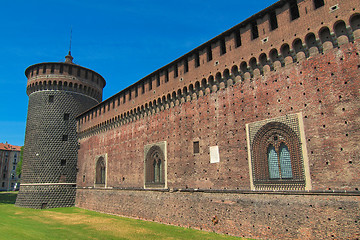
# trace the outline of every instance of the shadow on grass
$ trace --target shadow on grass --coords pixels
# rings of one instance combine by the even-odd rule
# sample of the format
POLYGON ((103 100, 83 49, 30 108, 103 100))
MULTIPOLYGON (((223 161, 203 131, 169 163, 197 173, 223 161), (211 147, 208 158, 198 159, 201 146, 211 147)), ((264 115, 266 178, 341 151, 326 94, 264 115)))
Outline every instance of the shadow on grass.
POLYGON ((16 199, 17 195, 17 192, 0 192, 0 204, 15 204, 16 199))

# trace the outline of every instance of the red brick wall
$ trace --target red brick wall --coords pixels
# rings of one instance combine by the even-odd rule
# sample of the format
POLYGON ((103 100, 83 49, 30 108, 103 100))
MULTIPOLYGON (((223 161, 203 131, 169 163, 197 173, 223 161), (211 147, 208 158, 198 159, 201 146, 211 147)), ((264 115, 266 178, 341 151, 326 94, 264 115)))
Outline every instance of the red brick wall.
POLYGON ((259 239, 356 239, 360 237, 359 218, 359 196, 300 195, 259 194, 201 193, 177 192, 134 191, 87 189, 78 189, 77 193, 76 206, 87 209, 168 224, 199 229, 244 237, 259 239), (212 220, 215 215, 218 220, 218 224, 213 224, 212 220))
POLYGON ((302 112, 303 116, 313 190, 344 190, 351 191, 358 190, 360 181, 358 174, 360 168, 358 155, 359 149, 359 110, 360 69, 358 42, 332 50, 324 55, 319 55, 298 64, 293 64, 258 78, 245 81, 219 91, 179 105, 140 119, 80 140, 81 147, 79 151, 79 177, 86 173, 86 182, 82 184, 82 179, 78 177, 78 186, 92 186, 94 181, 94 172, 95 156, 108 153, 108 166, 107 185, 113 187, 142 187, 144 182, 143 173, 143 149, 146 144, 167 141, 168 157, 168 187, 173 188, 240 189, 249 189, 249 174, 245 127, 246 123, 282 116, 286 114, 302 112), (219 145, 221 163, 209 164, 209 146, 219 145), (200 142, 200 154, 193 154, 193 142, 197 138, 200 142))
POLYGON ((80 140, 80 144, 78 165, 79 169, 77 187, 94 187, 95 160, 96 156, 107 153, 108 160, 107 171, 107 188, 143 188, 144 180, 144 145, 161 141, 167 141, 167 184, 170 189, 250 190, 249 167, 246 145, 245 123, 281 116, 290 113, 302 112, 308 151, 313 196, 255 194, 249 195, 240 193, 228 195, 231 200, 248 198, 247 206, 217 203, 216 206, 209 203, 211 199, 227 198, 228 194, 206 194, 205 201, 202 193, 184 193, 180 194, 160 193, 148 191, 139 193, 128 190, 117 190, 99 191, 84 189, 79 189, 77 197, 77 206, 122 215, 194 227, 242 236, 263 238, 301 237, 309 236, 314 237, 333 235, 337 238, 347 238, 359 233, 359 217, 355 213, 359 211, 360 164, 358 155, 359 149, 359 102, 360 76, 359 41, 334 49, 324 55, 319 55, 297 64, 293 64, 258 78, 246 81, 180 105, 80 140), (218 145, 220 150, 220 163, 210 164, 209 159, 209 146, 218 145), (209 217, 214 214, 220 214, 222 225, 212 226, 209 217), (200 154, 193 155, 193 139, 200 140, 200 154), (159 201, 158 206, 148 199, 153 197, 155 202, 158 195, 165 199, 159 201), (182 203, 167 206, 162 210, 164 204, 176 201, 176 199, 182 203), (269 212, 269 222, 263 223, 264 212, 269 212), (251 217, 253 212, 262 213, 244 220, 248 213, 251 217), (121 202, 125 207, 117 208, 115 202, 121 202), (348 197, 344 191, 349 191, 356 196, 348 197), (307 213, 313 220, 310 224, 306 218, 307 213), (190 220, 200 213, 198 211, 202 212, 202 217, 190 220), (243 212, 239 222, 238 213, 240 208, 243 212), (213 210, 208 213, 203 209, 222 209, 217 211, 213 210), (319 195, 317 191, 329 194, 325 196, 319 195), (291 219, 284 217, 287 210, 291 219), (124 203, 137 205, 136 209, 124 203), (291 207, 284 208, 285 203, 289 203, 291 207), (186 207, 178 207, 187 201, 186 207), (175 216, 166 216, 175 211, 175 216), (249 203, 261 201, 253 206, 249 203), (148 212, 149 208, 158 214, 148 212), (226 209, 230 210, 234 215, 227 213, 226 209), (268 205, 274 206, 270 212, 268 205), (85 182, 81 181, 85 173, 85 182), (306 203, 299 203, 299 198, 306 203), (340 192, 334 195, 331 191, 340 192), (197 205, 205 208, 200 210, 197 205), (346 227, 347 231, 341 231, 346 227))
MULTIPOLYGON (((105 101, 106 110, 92 119, 85 121, 84 117, 92 115, 90 110, 79 118, 80 147, 79 151, 76 206, 85 208, 133 217, 249 237, 266 239, 299 238, 325 238, 348 239, 360 237, 359 226, 360 169, 359 148, 360 133, 359 129, 360 45, 359 30, 350 34, 350 42, 343 36, 336 38, 334 49, 323 43, 318 54, 310 47, 307 53, 300 53, 283 59, 283 67, 279 61, 269 64, 262 67, 263 73, 256 67, 230 77, 236 84, 217 84, 221 89, 210 93, 210 88, 202 89, 194 94, 162 103, 150 115, 150 110, 140 112, 134 115, 122 114, 163 95, 205 78, 214 77, 218 71, 223 78, 226 74, 224 70, 235 64, 239 67, 241 56, 247 56, 246 61, 251 58, 251 52, 229 51, 220 58, 220 65, 203 65, 195 70, 191 69, 189 59, 189 71, 181 82, 171 79, 162 91, 153 81, 156 96, 149 92, 129 103, 112 106, 112 98, 105 101), (308 192, 250 192, 250 183, 248 153, 245 124, 301 112, 303 118, 312 189, 308 192), (144 190, 144 145, 167 141, 167 188, 163 192, 144 190), (95 163, 97 156, 107 154, 107 168, 106 189, 94 189, 95 163), (210 163, 209 146, 219 146, 220 163, 210 163), (193 154, 193 141, 200 141, 200 154, 193 154), (213 215, 219 216, 219 224, 213 226, 211 220, 213 215), (182 189, 190 192, 178 192, 182 189)), ((357 11, 355 1, 341 1, 335 17, 328 9, 336 2, 326 1, 327 5, 317 10, 317 14, 310 11, 313 1, 299 1, 300 16, 306 16, 306 10, 311 16, 293 21, 291 26, 280 24, 285 20, 286 6, 278 10, 279 32, 283 31, 292 50, 291 41, 300 36, 304 44, 308 31, 318 32, 323 25, 331 28, 340 19, 349 22, 350 16, 357 11)), ((269 38, 269 45, 266 52, 276 45, 279 52, 282 41, 277 34, 275 39, 269 38)), ((216 46, 213 50, 213 57, 218 55, 216 46)), ((247 51, 258 49, 249 47, 247 51)), ((258 29, 261 36, 261 23, 258 29)))

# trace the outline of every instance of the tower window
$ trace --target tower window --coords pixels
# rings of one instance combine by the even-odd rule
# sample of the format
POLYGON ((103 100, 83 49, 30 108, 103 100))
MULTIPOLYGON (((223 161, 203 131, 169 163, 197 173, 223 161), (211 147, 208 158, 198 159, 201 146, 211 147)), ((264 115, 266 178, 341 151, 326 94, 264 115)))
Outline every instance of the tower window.
POLYGON ((314 0, 314 3, 315 9, 319 8, 323 6, 324 6, 324 0, 314 0))
POLYGON ((168 70, 166 70, 165 73, 165 82, 168 82, 169 81, 169 77, 168 70))
POLYGON ((60 162, 61 167, 62 166, 66 166, 66 160, 62 159, 60 162))
POLYGON ((60 67, 59 72, 62 73, 63 73, 63 65, 60 65, 60 67))
POLYGON ((54 73, 55 67, 53 63, 51 66, 51 73, 54 73))
POLYGON ((68 121, 69 119, 69 113, 64 113, 64 121, 68 121))
POLYGON ((226 53, 226 46, 225 39, 222 39, 220 42, 220 55, 222 55, 226 53))
POLYGON ((149 90, 152 90, 152 80, 153 79, 149 78, 149 90))
POLYGON ((211 61, 213 59, 212 54, 211 44, 208 48, 207 46, 207 61, 211 61))
POLYGON ((297 3, 297 0, 294 0, 290 2, 290 7, 289 5, 290 11, 290 16, 291 20, 294 20, 300 17, 299 10, 297 3))
POLYGON ((252 22, 251 25, 252 40, 253 40, 259 37, 259 34, 257 24, 256 22, 252 22))
POLYGON ((141 84, 142 92, 143 95, 145 92, 145 86, 143 81, 141 84))
POLYGON ((62 137, 62 141, 68 141, 68 135, 63 135, 62 137))
POLYGON ((48 102, 50 103, 54 102, 54 95, 49 95, 48 102))
POLYGON ((158 73, 156 77, 157 87, 160 86, 160 74, 158 73))
POLYGON ((242 43, 241 42, 241 38, 240 31, 238 28, 235 32, 235 47, 240 47, 242 43))
POLYGON ((271 30, 274 30, 278 28, 278 25, 276 13, 277 12, 273 11, 269 13, 270 27, 271 30))
POLYGON ((72 66, 69 66, 68 69, 68 73, 71 74, 72 74, 72 66))
POLYGON ((188 58, 184 59, 184 71, 185 73, 189 71, 188 66, 188 59, 186 59, 188 58))
POLYGON ((199 53, 198 51, 195 55, 195 68, 199 67, 200 65, 199 53))
POLYGON ((177 63, 175 63, 174 68, 174 78, 178 77, 178 68, 177 63))
POLYGON ((43 73, 46 73, 46 65, 44 65, 43 68, 43 73))
POLYGON ((80 73, 81 69, 79 67, 77 70, 77 76, 81 76, 80 75, 81 71, 80 73))

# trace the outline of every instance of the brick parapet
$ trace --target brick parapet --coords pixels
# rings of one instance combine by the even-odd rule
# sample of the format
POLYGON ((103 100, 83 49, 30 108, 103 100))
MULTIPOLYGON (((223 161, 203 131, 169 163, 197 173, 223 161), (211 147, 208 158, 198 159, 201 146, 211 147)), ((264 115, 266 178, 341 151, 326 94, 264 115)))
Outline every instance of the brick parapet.
POLYGON ((208 84, 215 83, 219 89, 221 81, 225 87, 235 82, 258 78, 256 76, 264 76, 273 71, 280 71, 285 65, 294 64, 317 54, 322 54, 333 48, 360 37, 360 33, 357 25, 351 22, 359 13, 359 9, 356 9, 353 1, 342 1, 338 3, 334 1, 327 1, 323 7, 314 10, 313 1, 307 0, 298 2, 300 14, 298 19, 291 21, 287 1, 281 1, 248 19, 183 56, 169 64, 147 76, 78 117, 78 124, 79 132, 84 132, 92 128, 99 128, 119 119, 123 120, 132 115, 140 115, 147 111, 152 111, 161 105, 166 109, 166 104, 184 98, 183 102, 192 97, 194 91, 205 90, 208 84), (275 10, 278 18, 278 28, 271 31, 269 29, 269 13, 275 10), (250 23, 256 19, 259 33, 259 38, 251 40, 251 32, 250 23), (236 30, 240 30, 242 45, 236 48, 235 34, 236 30), (225 54, 220 54, 220 43, 224 38, 227 51, 225 54), (211 45, 213 59, 207 62, 207 49, 211 45), (199 66, 195 68, 195 57, 199 53, 199 66), (176 63, 178 71, 177 77, 174 77, 174 67, 176 63), (188 64, 188 72, 184 71, 185 59, 188 64), (151 91, 149 87, 150 79, 152 83, 151 91), (157 78, 161 82, 157 87, 157 78), (335 10, 330 9, 335 6, 335 10), (164 76, 168 76, 167 81, 164 76), (144 85, 144 94, 142 91, 144 85))
POLYGON ((98 102, 101 102, 103 89, 106 83, 102 76, 94 71, 71 63, 55 62, 47 62, 32 65, 26 69, 25 74, 28 78, 27 87, 27 94, 29 95, 37 91, 54 90, 71 91, 76 93, 85 95, 94 99, 98 102))

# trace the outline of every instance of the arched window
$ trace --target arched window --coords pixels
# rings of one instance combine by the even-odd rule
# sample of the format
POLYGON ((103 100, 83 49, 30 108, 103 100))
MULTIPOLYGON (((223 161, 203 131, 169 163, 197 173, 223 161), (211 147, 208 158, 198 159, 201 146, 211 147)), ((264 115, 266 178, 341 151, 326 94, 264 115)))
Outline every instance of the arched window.
POLYGON ((158 187, 163 188, 165 185, 165 170, 164 166, 165 160, 164 154, 160 147, 156 145, 153 145, 149 150, 146 155, 145 162, 145 186, 148 187, 158 187))
POLYGON ((300 136, 294 130, 284 123, 274 121, 265 124, 254 133, 251 143, 251 160, 253 180, 254 187, 259 190, 282 189, 289 189, 298 190, 305 189, 305 180, 300 136))
POLYGON ((279 149, 278 147, 278 151, 271 142, 268 147, 267 155, 269 172, 269 178, 272 179, 291 179, 293 175, 292 172, 291 160, 290 153, 286 144, 285 143, 281 143, 279 149))
POLYGON ((103 157, 100 157, 97 162, 96 165, 96 184, 102 186, 100 185, 105 185, 106 171, 106 165, 103 157))

